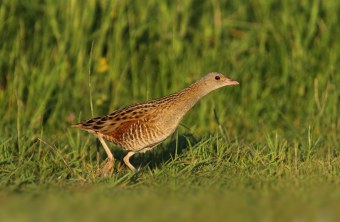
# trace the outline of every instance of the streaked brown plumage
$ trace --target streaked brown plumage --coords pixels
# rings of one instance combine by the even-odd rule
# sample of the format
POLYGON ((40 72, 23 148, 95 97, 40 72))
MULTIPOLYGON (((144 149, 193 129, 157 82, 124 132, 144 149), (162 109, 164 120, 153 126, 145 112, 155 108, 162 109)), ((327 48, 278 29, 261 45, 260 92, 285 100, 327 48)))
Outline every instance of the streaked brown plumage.
POLYGON ((129 158, 136 153, 144 152, 153 148, 163 141, 173 133, 184 116, 202 97, 214 90, 227 85, 237 85, 238 82, 228 78, 219 73, 212 72, 188 87, 176 93, 163 97, 145 102, 125 107, 107 115, 90 119, 86 121, 77 124, 73 126, 97 135, 105 150, 108 156, 108 161, 104 169, 104 173, 112 168, 114 159, 112 154, 105 142, 104 139, 113 143, 130 152, 124 157, 124 163, 133 171, 137 170, 129 163, 129 158))

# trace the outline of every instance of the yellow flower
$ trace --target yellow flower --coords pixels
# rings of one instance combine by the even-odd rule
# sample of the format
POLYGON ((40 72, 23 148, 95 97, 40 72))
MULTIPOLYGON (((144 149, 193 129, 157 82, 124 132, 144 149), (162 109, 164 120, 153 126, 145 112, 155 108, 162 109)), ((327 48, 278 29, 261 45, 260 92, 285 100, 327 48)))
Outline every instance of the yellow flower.
POLYGON ((104 102, 107 101, 108 97, 106 96, 108 95, 103 94, 99 95, 99 96, 96 101, 96 105, 101 106, 99 105, 103 105, 104 102))
POLYGON ((97 70, 100 74, 101 73, 108 71, 109 66, 108 63, 107 58, 103 57, 99 58, 99 59, 97 63, 97 70))

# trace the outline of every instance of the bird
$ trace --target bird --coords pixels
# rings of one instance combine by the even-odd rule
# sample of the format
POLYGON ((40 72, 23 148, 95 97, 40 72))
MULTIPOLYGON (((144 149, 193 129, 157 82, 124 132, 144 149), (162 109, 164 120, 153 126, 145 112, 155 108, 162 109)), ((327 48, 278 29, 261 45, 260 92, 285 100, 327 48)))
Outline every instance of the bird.
POLYGON ((76 124, 72 126, 96 135, 101 143, 107 155, 106 163, 101 172, 105 174, 113 169, 114 157, 105 141, 110 141, 124 150, 128 151, 123 160, 124 162, 131 171, 136 172, 136 168, 130 163, 130 158, 137 153, 143 153, 153 149, 162 142, 174 133, 180 122, 188 111, 203 97, 216 89, 226 86, 239 84, 238 82, 218 72, 210 72, 203 77, 186 88, 170 95, 135 104, 116 110, 109 114, 89 119, 85 121, 76 124))

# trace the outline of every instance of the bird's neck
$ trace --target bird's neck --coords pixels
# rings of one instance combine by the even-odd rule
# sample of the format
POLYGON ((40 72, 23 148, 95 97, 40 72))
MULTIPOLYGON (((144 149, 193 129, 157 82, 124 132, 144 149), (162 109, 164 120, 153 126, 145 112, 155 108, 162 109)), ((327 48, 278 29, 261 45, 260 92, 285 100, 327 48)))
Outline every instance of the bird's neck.
POLYGON ((181 108, 185 112, 184 114, 192 108, 199 100, 210 92, 204 86, 202 82, 197 82, 179 92, 180 96, 178 96, 177 100, 177 104, 178 108, 181 108))
POLYGON ((164 111, 167 115, 163 115, 163 123, 167 124, 170 127, 174 127, 174 130, 185 115, 203 96, 207 95, 210 91, 207 90, 201 82, 196 82, 188 87, 173 95, 172 101, 166 106, 164 111))

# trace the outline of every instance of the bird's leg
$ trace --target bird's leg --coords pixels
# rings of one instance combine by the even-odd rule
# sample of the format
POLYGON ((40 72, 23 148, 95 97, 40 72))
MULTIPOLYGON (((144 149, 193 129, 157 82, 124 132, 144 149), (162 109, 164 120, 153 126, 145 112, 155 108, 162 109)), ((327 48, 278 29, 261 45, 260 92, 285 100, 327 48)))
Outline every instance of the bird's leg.
POLYGON ((123 159, 125 163, 129 168, 131 171, 135 172, 137 171, 133 165, 129 162, 130 157, 134 155, 136 153, 131 151, 130 151, 123 159))
POLYGON ((104 176, 108 175, 108 173, 112 170, 114 163, 114 159, 113 155, 110 150, 103 138, 102 135, 98 135, 98 138, 107 154, 106 164, 104 166, 100 171, 99 173, 103 174, 104 176))
POLYGON ((105 150, 107 154, 108 158, 108 159, 113 160, 114 160, 113 155, 110 150, 103 138, 102 135, 98 135, 98 138, 105 150))

